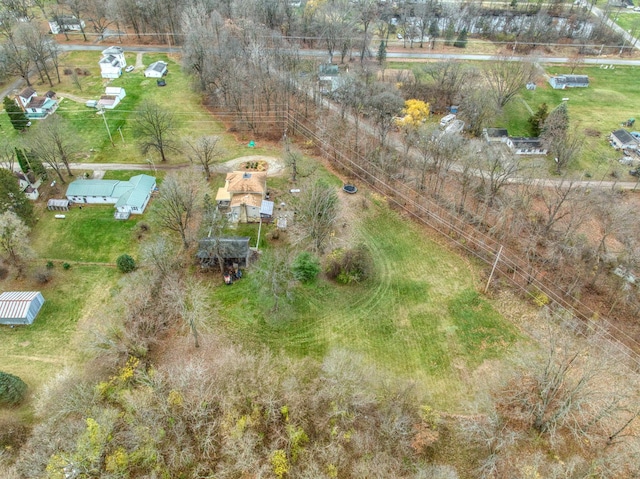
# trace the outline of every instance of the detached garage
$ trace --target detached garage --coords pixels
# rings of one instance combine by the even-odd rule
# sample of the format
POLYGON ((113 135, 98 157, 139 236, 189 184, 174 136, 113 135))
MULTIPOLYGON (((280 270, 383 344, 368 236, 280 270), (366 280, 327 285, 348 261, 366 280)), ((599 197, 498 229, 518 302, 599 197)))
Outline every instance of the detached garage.
POLYGON ((0 295, 0 324, 17 325, 32 324, 45 301, 40 292, 5 292, 0 295))

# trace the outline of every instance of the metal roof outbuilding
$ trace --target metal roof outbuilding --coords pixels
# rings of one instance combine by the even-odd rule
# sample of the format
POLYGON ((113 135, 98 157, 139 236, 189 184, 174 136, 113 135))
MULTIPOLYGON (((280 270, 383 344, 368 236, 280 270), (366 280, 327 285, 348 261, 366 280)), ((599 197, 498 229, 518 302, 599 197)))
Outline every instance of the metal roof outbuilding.
POLYGON ((27 324, 32 324, 45 301, 40 292, 5 292, 0 295, 0 324, 14 325, 27 324))

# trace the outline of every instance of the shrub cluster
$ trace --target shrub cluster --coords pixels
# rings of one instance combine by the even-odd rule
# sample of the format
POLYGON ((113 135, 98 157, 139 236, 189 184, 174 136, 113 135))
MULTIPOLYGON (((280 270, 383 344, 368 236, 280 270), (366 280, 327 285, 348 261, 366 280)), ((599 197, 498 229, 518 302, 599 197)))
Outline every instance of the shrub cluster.
POLYGON ((373 265, 373 261, 369 252, 365 245, 361 244, 351 249, 339 249, 335 250, 329 255, 326 267, 326 273, 329 278, 343 284, 358 283, 371 278, 374 269, 373 265))

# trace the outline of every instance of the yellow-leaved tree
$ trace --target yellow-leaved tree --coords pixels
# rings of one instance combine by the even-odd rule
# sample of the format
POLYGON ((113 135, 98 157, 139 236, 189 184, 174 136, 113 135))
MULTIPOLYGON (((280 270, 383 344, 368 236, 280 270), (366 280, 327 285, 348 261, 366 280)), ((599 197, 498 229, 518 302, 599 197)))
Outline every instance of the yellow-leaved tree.
POLYGON ((430 105, 422 100, 414 99, 405 100, 405 106, 402 112, 403 116, 396 121, 397 125, 400 127, 416 127, 424 123, 428 118, 430 114, 430 105))

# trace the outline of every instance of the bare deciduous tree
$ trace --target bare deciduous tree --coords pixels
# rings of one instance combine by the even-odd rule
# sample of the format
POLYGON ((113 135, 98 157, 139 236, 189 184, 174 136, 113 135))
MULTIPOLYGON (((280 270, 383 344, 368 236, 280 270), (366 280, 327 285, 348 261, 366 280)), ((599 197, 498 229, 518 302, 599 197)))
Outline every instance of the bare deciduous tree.
POLYGON ((219 136, 210 135, 208 136, 203 136, 196 139, 190 139, 186 140, 187 150, 187 154, 191 162, 201 166, 205 176, 206 181, 210 180, 212 164, 225 153, 220 144, 221 140, 219 136))
POLYGON ((325 246, 338 214, 339 200, 335 188, 321 181, 317 181, 304 190, 304 194, 300 198, 298 204, 298 220, 304 228, 306 235, 311 241, 313 249, 317 252, 321 252, 325 246))
POLYGON ((8 262, 20 270, 23 260, 31 256, 32 252, 29 246, 29 242, 28 237, 29 229, 21 219, 13 211, 6 211, 0 215, 0 249, 8 262))
POLYGON ((535 71, 535 66, 533 62, 526 59, 518 59, 507 57, 503 57, 487 63, 483 69, 483 73, 485 80, 490 86, 489 92, 493 98, 498 109, 501 109, 515 97, 523 86, 533 78, 535 71))
POLYGON ((179 234, 185 251, 189 247, 194 226, 194 222, 198 209, 202 204, 201 194, 202 190, 202 179, 193 172, 179 172, 181 173, 168 175, 162 185, 158 197, 155 202, 153 211, 160 225, 164 228, 179 234))
POLYGON ((47 119, 42 121, 38 129, 25 142, 28 147, 32 150, 39 159, 51 167, 57 174, 61 182, 65 183, 61 170, 64 165, 69 176, 73 176, 70 167, 70 162, 79 148, 76 142, 76 138, 68 134, 68 128, 64 119, 57 114, 53 114, 47 119))
POLYGON ((152 101, 146 101, 141 104, 140 110, 136 118, 136 130, 140 140, 140 145, 142 152, 146 154, 150 150, 154 150, 160 155, 163 162, 167 160, 166 156, 169 152, 179 150, 173 134, 175 123, 173 114, 156 103, 152 101))

